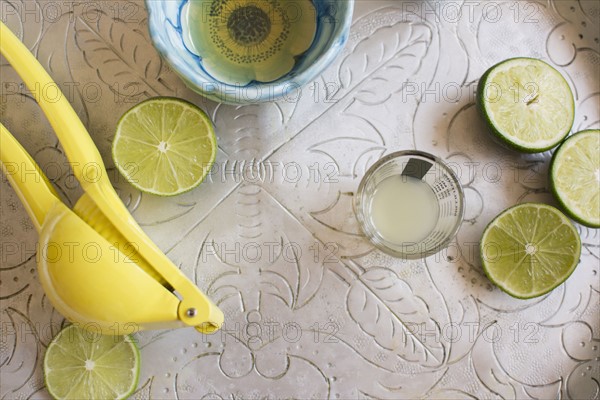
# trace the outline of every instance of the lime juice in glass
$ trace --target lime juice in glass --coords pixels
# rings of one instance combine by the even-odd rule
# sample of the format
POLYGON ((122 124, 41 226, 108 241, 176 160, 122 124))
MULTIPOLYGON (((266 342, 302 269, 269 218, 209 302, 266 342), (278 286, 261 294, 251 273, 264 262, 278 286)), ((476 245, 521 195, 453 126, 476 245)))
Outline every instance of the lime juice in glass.
POLYGON ((378 161, 367 171, 360 184, 354 200, 355 213, 363 232, 370 241, 381 250, 394 256, 410 259, 422 258, 435 253, 447 246, 456 234, 462 221, 464 205, 464 198, 462 188, 454 173, 438 158, 428 153, 417 151, 400 151, 386 156, 378 161))

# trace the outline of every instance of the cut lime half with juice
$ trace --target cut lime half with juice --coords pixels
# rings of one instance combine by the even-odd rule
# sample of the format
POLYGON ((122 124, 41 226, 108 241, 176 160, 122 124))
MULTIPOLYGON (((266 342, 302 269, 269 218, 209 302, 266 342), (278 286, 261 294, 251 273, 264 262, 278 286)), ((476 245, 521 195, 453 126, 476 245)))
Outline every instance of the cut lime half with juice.
POLYGON ((586 130, 573 135, 563 142, 554 154, 550 165, 550 179, 552 191, 566 213, 575 220, 584 225, 595 228, 600 228, 600 130, 586 130))
POLYGON ((557 146, 568 134, 573 124, 574 116, 574 99, 568 83, 558 71, 543 61, 530 58, 514 58, 502 62, 490 68, 482 77, 478 86, 477 105, 493 135, 510 148, 527 153, 543 152, 557 146))
POLYGON ((130 396, 136 388, 138 383, 140 362, 139 351, 133 339, 129 336, 106 336, 84 330, 74 325, 70 325, 62 330, 51 342, 46 351, 44 359, 44 376, 47 389, 51 396, 56 399, 124 399, 130 396))
POLYGON ((571 274, 578 264, 581 252, 581 244, 579 234, 569 219, 556 208, 544 204, 526 203, 509 208, 496 217, 485 229, 480 244, 481 257, 484 271, 490 280, 501 289, 514 297, 526 299, 536 297, 547 293, 565 281, 571 274))
POLYGON ((216 157, 217 145, 212 123, 206 114, 195 105, 179 99, 164 97, 159 97, 147 100, 133 107, 124 114, 118 124, 112 148, 113 159, 120 173, 134 186, 144 192, 164 196, 172 196, 191 190, 200 184, 209 172, 216 157))

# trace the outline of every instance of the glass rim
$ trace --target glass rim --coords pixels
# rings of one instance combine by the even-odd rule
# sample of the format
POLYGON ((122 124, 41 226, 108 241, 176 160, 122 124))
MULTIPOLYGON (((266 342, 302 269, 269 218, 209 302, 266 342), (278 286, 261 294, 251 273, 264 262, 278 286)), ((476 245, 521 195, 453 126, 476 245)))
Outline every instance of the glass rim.
POLYGON ((373 245, 383 252, 398 258, 411 260, 418 259, 423 259, 437 253, 446 248, 456 236, 463 222, 465 206, 464 191, 459 179, 451 168, 440 158, 430 153, 419 150, 399 150, 384 156, 375 162, 365 173, 360 182, 353 201, 354 214, 359 223, 361 231, 373 245), (406 252, 391 248, 365 229, 366 223, 365 216, 362 209, 363 198, 366 185, 372 177, 382 166, 395 159, 407 157, 408 156, 419 156, 427 159, 445 171, 451 179, 458 190, 458 198, 460 205, 454 225, 444 240, 437 245, 431 248, 418 251, 414 253, 406 252))

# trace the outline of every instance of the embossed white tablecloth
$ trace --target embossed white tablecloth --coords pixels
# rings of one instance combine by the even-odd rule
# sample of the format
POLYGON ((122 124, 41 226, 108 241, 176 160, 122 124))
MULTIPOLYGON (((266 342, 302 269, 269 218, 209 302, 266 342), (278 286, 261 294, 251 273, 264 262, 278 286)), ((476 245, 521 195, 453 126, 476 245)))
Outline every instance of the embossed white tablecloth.
MULTIPOLYGON (((600 127, 599 49, 600 13, 599 1, 357 1, 351 35, 343 55, 318 79, 291 98, 271 104, 237 107, 214 104, 187 90, 149 44, 145 8, 142 2, 92 1, 1 0, 0 17, 15 31, 60 84, 111 167, 110 144, 117 120, 132 104, 160 94, 187 98, 205 109, 214 120, 220 149, 214 174, 196 190, 176 198, 157 198, 134 191, 111 169, 115 185, 138 222, 178 266, 219 304, 227 316, 222 332, 204 337, 192 329, 139 333, 142 361, 139 389, 133 398, 176 399, 302 398, 335 399, 375 398, 590 399, 599 397, 600 332, 599 299, 599 231, 579 226, 583 244, 581 264, 567 282, 546 296, 528 301, 513 299, 494 288, 482 273, 477 247, 482 230, 495 214, 516 203, 533 200, 555 204, 547 189, 548 154, 522 156, 503 149, 490 140, 473 104, 477 80, 490 65, 512 56, 540 57, 556 67, 572 86, 577 105, 573 131, 600 127), (432 152, 454 165, 465 187, 466 217, 457 239, 448 250, 422 261, 403 262, 376 251, 360 234, 351 208, 352 196, 365 169, 384 153, 413 148, 432 152)), ((35 263, 37 234, 5 177, 1 182, 0 347, 0 396, 4 399, 47 398, 41 367, 45 347, 66 321, 50 306, 38 282, 35 263)), ((81 194, 57 140, 35 102, 11 67, 1 60, 1 119, 48 174, 69 205, 81 194)))

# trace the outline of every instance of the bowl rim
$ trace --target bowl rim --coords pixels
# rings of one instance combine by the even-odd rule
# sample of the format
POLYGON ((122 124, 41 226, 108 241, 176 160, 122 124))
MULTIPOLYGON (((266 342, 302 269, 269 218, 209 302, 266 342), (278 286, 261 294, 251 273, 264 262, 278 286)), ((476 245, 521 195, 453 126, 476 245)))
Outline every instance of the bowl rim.
POLYGON ((436 254, 446 248, 454 240, 464 221, 465 205, 465 200, 464 189, 459 179, 454 172, 444 160, 430 153, 416 149, 414 150, 402 150, 390 153, 377 160, 365 173, 361 179, 353 200, 353 210, 361 231, 370 242, 380 250, 387 254, 406 260, 423 259, 432 255, 436 254), (403 252, 389 247, 375 238, 364 228, 366 225, 365 217, 362 211, 363 196, 367 183, 374 173, 390 161, 396 159, 408 156, 417 156, 425 158, 440 166, 450 177, 458 190, 458 198, 460 205, 456 221, 452 229, 444 240, 436 246, 430 249, 420 249, 420 251, 412 253, 403 252))
MULTIPOLYGON (((146 7, 148 14, 148 29, 151 41, 160 54, 190 89, 212 100, 224 103, 237 105, 244 104, 252 104, 277 101, 294 89, 299 89, 311 80, 315 78, 329 66, 343 49, 348 38, 353 15, 355 0, 340 0, 346 7, 338 7, 336 15, 337 22, 331 35, 330 43, 325 51, 320 54, 312 64, 288 78, 289 73, 275 81, 263 83, 254 81, 246 85, 234 85, 222 82, 215 79, 204 79, 198 74, 189 77, 190 68, 182 63, 176 52, 170 51, 171 46, 166 42, 164 24, 171 22, 159 20, 160 14, 158 10, 165 1, 172 2, 174 0, 145 0, 146 7), (260 95, 255 97, 248 101, 242 101, 237 91, 245 88, 250 89, 257 89, 268 88, 268 90, 261 90, 260 95), (202 88, 209 85, 215 90, 208 91, 202 88)), ((179 9, 190 0, 176 0, 179 9)), ((176 26, 170 23, 181 35, 181 26, 176 26)))

